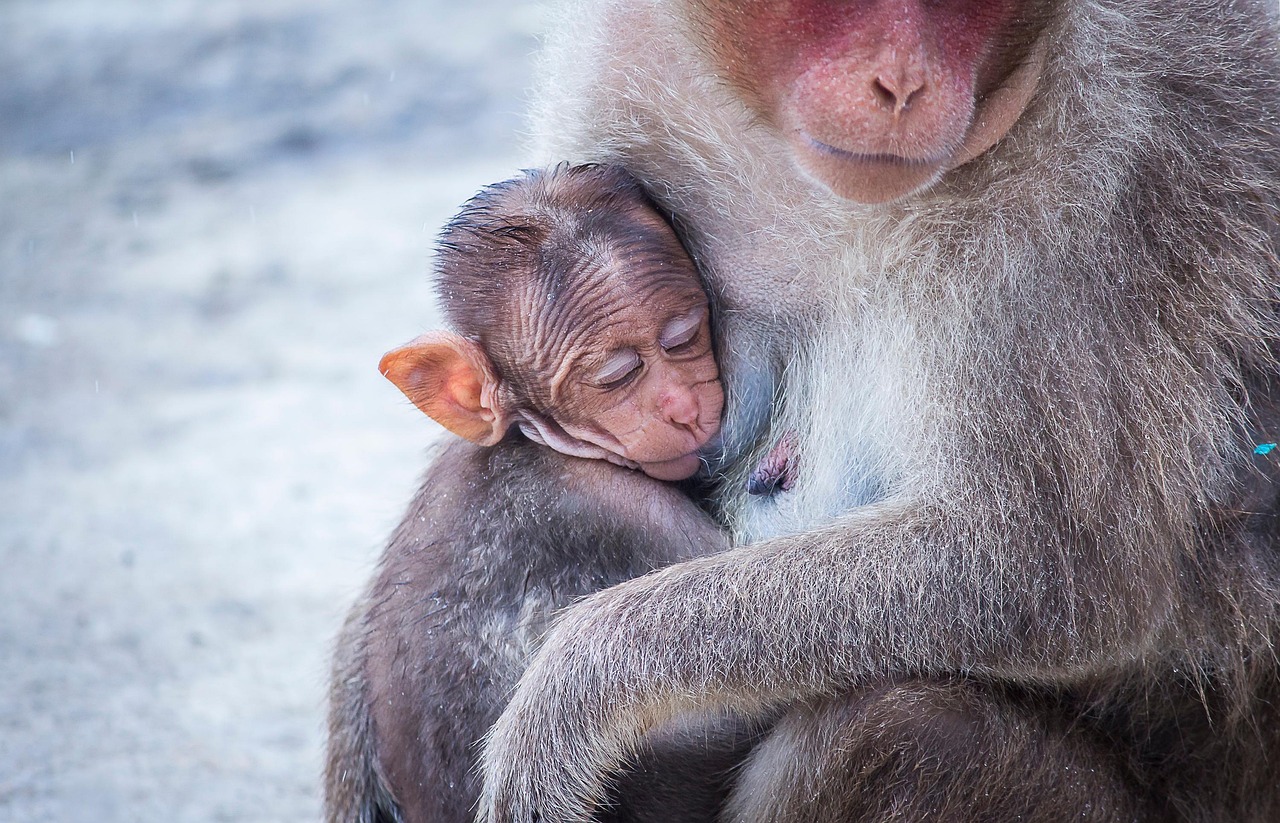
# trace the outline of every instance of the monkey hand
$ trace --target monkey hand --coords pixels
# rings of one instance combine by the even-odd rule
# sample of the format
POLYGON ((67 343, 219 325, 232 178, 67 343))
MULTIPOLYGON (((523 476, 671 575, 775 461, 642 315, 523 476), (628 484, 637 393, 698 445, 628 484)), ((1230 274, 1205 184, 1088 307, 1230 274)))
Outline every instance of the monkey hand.
POLYGON ((698 687, 670 689, 690 655, 666 631, 682 622, 703 633, 715 615, 695 607, 678 617, 663 614, 661 603, 678 590, 724 574, 714 557, 691 561, 620 584, 580 601, 561 614, 521 679, 510 703, 487 737, 482 763, 484 783, 477 820, 487 823, 573 822, 590 820, 606 800, 609 780, 635 751, 645 733, 684 710, 700 704, 693 696, 707 691, 698 687), (637 655, 637 633, 659 650, 657 654, 637 655))
POLYGON ((530 823, 534 821, 586 821, 606 797, 602 776, 618 766, 638 738, 624 741, 617 732, 640 725, 608 717, 615 712, 606 694, 618 685, 605 683, 606 658, 591 640, 601 636, 600 620, 584 607, 597 603, 606 592, 591 598, 565 613, 527 669, 509 705, 487 736, 483 761, 484 786, 477 820, 487 823, 530 823), (604 730, 613 727, 613 736, 604 730))

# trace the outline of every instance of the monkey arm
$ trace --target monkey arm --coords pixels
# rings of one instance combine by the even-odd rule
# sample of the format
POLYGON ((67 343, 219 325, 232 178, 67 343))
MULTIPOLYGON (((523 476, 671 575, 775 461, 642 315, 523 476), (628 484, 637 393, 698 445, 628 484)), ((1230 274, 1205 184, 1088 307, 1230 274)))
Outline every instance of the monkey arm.
POLYGON ((1003 541, 997 535, 1018 533, 964 522, 959 508, 913 507, 900 503, 867 507, 822 530, 743 547, 684 563, 601 592, 565 612, 520 684, 515 697, 487 741, 482 820, 585 820, 602 796, 602 779, 631 752, 642 732, 688 708, 724 703, 749 714, 772 704, 839 692, 877 674, 1016 676, 1020 682, 1070 682, 1118 661, 1138 661, 1150 655, 1171 621, 1176 592, 1170 559, 1077 549, 1060 539, 1036 545, 1003 541))

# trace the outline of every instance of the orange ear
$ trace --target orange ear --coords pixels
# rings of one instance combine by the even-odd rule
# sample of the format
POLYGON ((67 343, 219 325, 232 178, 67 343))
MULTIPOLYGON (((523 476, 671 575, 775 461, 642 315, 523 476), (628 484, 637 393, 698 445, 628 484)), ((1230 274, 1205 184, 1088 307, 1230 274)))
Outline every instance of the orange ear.
POLYGON ((478 344, 451 332, 435 331, 420 336, 407 344, 384 355, 380 362, 380 371, 404 393, 416 406, 451 432, 481 445, 494 445, 503 438, 510 423, 509 417, 496 403, 497 378, 486 354, 478 344))

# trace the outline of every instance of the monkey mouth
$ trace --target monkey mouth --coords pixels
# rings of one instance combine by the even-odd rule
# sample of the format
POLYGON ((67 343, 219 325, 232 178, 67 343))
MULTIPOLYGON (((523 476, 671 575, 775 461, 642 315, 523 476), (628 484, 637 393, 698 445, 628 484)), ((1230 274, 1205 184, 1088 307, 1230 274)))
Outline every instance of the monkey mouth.
POLYGON ((798 134, 808 147, 817 153, 848 162, 872 165, 882 165, 907 168, 929 169, 939 165, 947 158, 941 157, 913 158, 891 153, 873 153, 857 152, 836 147, 817 139, 805 132, 799 130, 798 134))
POLYGON ((686 479, 694 475, 701 468, 702 462, 699 453, 695 452, 660 462, 640 463, 640 468, 645 474, 658 480, 667 481, 676 481, 686 479))
POLYGON ((790 133, 793 158, 802 172, 838 197, 866 204, 887 203, 909 195, 930 186, 949 165, 951 154, 946 150, 923 157, 915 157, 889 152, 862 152, 839 148, 813 137, 803 129, 795 129, 790 133))
POLYGON ((653 478, 666 481, 678 481, 692 476, 700 470, 704 463, 702 453, 709 443, 716 440, 719 433, 719 425, 710 428, 700 427, 696 433, 690 432, 690 440, 682 447, 663 453, 644 455, 642 460, 633 458, 643 472, 653 478))
POLYGON ((696 434, 691 432, 687 433, 680 443, 668 443, 666 447, 645 453, 628 450, 628 456, 640 464, 653 463, 660 463, 684 460, 688 458, 698 456, 706 445, 714 438, 716 431, 699 430, 696 434))

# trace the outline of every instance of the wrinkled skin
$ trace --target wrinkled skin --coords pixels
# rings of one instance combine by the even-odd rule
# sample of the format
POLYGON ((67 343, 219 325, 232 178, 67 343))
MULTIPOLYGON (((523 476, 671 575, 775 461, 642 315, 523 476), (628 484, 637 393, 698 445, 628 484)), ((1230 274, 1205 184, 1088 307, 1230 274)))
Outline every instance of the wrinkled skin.
POLYGON ((596 298, 596 305, 605 304, 608 322, 590 325, 551 382, 555 418, 571 437, 600 447, 637 466, 648 475, 658 480, 681 480, 692 476, 702 464, 698 453, 718 430, 723 398, 712 348, 707 300, 695 281, 692 288, 664 288, 638 301, 628 290, 604 288, 617 295, 613 300, 596 298))
POLYGON ((553 37, 538 124, 545 156, 626 163, 678 214, 719 303, 726 481, 717 496, 743 544, 612 587, 563 612, 487 740, 482 821, 585 821, 610 802, 609 784, 645 733, 692 709, 725 709, 773 721, 736 776, 724 814, 735 820, 965 819, 986 820, 1273 820, 1280 807, 1273 763, 1280 756, 1279 677, 1272 648, 1280 633, 1275 471, 1252 452, 1276 425, 1280 130, 1273 128, 1278 77, 1274 4, 1202 0, 1176 5, 1135 0, 939 4, 908 1, 670 2, 585 6, 553 37), (782 500, 748 500, 740 481, 788 430, 796 430, 805 468, 782 500))
POLYGON ((481 281, 497 277, 509 284, 470 337, 451 332, 430 332, 385 355, 379 367, 419 408, 455 433, 481 445, 496 445, 516 423, 532 438, 567 455, 603 459, 665 481, 688 479, 703 465, 699 455, 718 431, 724 396, 712 344, 709 305, 697 273, 670 225, 631 189, 615 169, 559 167, 492 187, 472 199, 448 231, 489 241, 479 252, 510 246, 509 233, 536 238, 529 257, 500 258, 508 270, 495 273, 450 247, 446 261, 456 261, 465 275, 481 281), (578 213, 574 191, 586 179, 621 188, 616 199, 578 213), (567 261, 552 258, 568 245, 579 256, 567 261), (603 227, 586 228, 586 217, 607 220, 603 227), (526 260, 536 271, 521 270, 520 260, 526 260))

